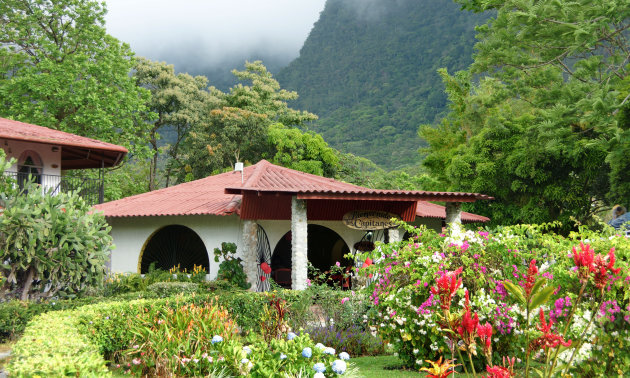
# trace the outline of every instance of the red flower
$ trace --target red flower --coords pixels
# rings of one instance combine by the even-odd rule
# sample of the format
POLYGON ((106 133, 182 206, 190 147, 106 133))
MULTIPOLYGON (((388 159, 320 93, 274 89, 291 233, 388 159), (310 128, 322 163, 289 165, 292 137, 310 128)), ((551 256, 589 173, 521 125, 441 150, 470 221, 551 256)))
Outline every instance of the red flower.
POLYGON ((260 280, 263 282, 268 278, 264 276, 260 276, 260 280))
POLYGON ((373 264, 373 260, 371 258, 367 258, 362 265, 362 268, 364 268, 368 267, 373 264))
POLYGON ((572 248, 574 262, 578 269, 578 274, 581 282, 588 280, 589 275, 594 269, 593 265, 594 257, 594 252, 589 244, 584 244, 580 242, 581 253, 577 251, 576 247, 572 248))
POLYGON ((603 289, 606 285, 608 281, 608 270, 613 274, 620 274, 620 268, 615 269, 614 266, 616 259, 614 254, 615 250, 613 246, 610 250, 608 254, 607 259, 600 254, 595 257, 593 267, 594 265, 594 276, 595 286, 599 289, 603 289))
POLYGON ((489 323, 487 321, 485 325, 478 325, 477 328, 477 333, 482 341, 483 342, 484 350, 488 351, 491 347, 492 336, 493 330, 492 325, 489 323))
POLYGON ((529 348, 531 352, 540 349, 555 348, 561 345, 568 347, 571 345, 572 341, 565 341, 562 336, 553 334, 551 330, 553 322, 550 317, 548 324, 545 319, 544 311, 540 307, 540 325, 536 327, 544 334, 542 336, 530 342, 529 348))
POLYGON ((538 269, 536 266, 536 260, 534 259, 533 258, 530 262, 525 283, 524 286, 526 297, 528 301, 531 295, 532 288, 534 285, 536 281, 536 276, 538 273, 538 269))
POLYGON ((510 378, 514 376, 515 376, 508 368, 500 366, 488 366, 487 365, 486 370, 488 374, 487 376, 482 376, 485 378, 510 378))
POLYGON ((447 272, 436 280, 436 286, 431 287, 431 291, 434 295, 438 295, 440 299, 440 307, 444 310, 450 309, 451 302, 456 290, 460 287, 462 283, 462 279, 457 276, 462 273, 463 269, 462 266, 453 272, 447 272))
POLYGON ((266 274, 270 274, 272 270, 268 263, 264 262, 260 264, 260 266, 261 270, 266 274))

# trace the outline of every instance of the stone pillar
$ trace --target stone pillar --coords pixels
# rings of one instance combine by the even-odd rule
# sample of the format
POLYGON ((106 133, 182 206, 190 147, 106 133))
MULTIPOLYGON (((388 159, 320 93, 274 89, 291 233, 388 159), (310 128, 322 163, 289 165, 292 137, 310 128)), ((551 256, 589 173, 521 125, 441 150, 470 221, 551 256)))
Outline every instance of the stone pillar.
POLYGON ((293 196, 291 208, 292 210, 291 227, 292 259, 292 289, 297 290, 303 290, 307 288, 307 267, 308 263, 307 246, 307 213, 306 200, 298 200, 297 196, 293 196))
POLYGON ((451 229, 453 233, 459 233, 461 230, 461 202, 446 202, 446 223, 451 229))
POLYGON ((257 236, 258 226, 256 222, 251 220, 244 220, 242 226, 242 250, 241 255, 242 255, 244 271, 247 276, 247 280, 251 285, 250 290, 256 291, 258 282, 257 246, 258 244, 257 236))
POLYGON ((391 229, 387 229, 388 235, 388 239, 390 243, 397 242, 401 240, 402 238, 402 234, 400 229, 396 228, 389 228, 391 229))

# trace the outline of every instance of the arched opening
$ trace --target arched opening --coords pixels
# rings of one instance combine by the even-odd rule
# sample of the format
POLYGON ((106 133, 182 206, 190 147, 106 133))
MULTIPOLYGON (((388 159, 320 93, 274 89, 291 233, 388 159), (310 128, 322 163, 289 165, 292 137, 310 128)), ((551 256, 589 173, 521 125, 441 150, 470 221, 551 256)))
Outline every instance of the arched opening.
POLYGON ((22 153, 19 158, 17 167, 18 171, 18 184, 22 189, 27 181, 28 183, 29 177, 36 183, 41 184, 42 182, 43 164, 39 155, 35 151, 27 150, 22 153))
POLYGON ((205 246, 203 242, 196 232, 189 228, 181 225, 170 225, 160 229, 150 236, 144 247, 140 257, 140 273, 144 274, 149 272, 150 265, 154 263, 155 268, 167 271, 174 267, 179 267, 179 271, 185 271, 192 272, 195 266, 202 266, 209 274, 209 257, 205 246))
MULTIPOLYGON (((343 239, 334 231, 324 226, 308 224, 308 240, 307 249, 309 262, 317 269, 322 272, 327 272, 339 261, 343 270, 352 266, 352 260, 343 257, 350 251, 348 246, 343 239)), ((275 279, 281 286, 290 287, 290 273, 292 267, 291 232, 289 231, 279 241, 274 250, 271 261, 272 273, 273 277, 279 276, 281 280, 275 279)))

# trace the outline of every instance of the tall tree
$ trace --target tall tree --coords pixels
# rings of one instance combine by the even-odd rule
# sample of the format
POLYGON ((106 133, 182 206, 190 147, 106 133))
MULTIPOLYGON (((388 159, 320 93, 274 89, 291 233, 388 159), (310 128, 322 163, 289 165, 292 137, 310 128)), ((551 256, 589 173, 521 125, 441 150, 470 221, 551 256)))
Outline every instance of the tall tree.
POLYGON ((134 65, 134 57, 129 47, 106 33, 104 17, 106 13, 104 3, 88 0, 5 0, 0 3, 0 115, 127 146, 136 154, 149 154, 146 144, 146 104, 151 96, 148 91, 135 85, 135 81, 129 74, 134 65))
POLYGON ((186 141, 186 146, 182 160, 187 162, 185 168, 180 175, 180 179, 194 179, 204 177, 214 172, 227 168, 237 161, 259 161, 265 153, 273 155, 269 149, 267 138, 269 126, 274 123, 280 123, 286 126, 300 126, 317 118, 314 114, 293 109, 287 105, 287 101, 297 98, 297 93, 281 89, 278 83, 259 60, 253 63, 247 62, 244 71, 233 70, 234 75, 243 81, 249 82, 249 85, 240 84, 230 89, 229 93, 223 93, 211 87, 211 91, 218 99, 218 103, 213 103, 212 110, 207 112, 205 121, 193 127, 186 141))
POLYGON ((622 144, 615 142, 624 134, 614 114, 626 97, 620 95, 621 84, 628 74, 628 61, 630 50, 626 36, 630 21, 630 8, 624 0, 587 1, 545 0, 534 2, 515 0, 460 0, 464 7, 479 11, 495 9, 498 15, 479 29, 474 62, 469 71, 452 76, 442 72, 451 104, 451 114, 435 129, 423 127, 420 134, 430 143, 425 164, 449 189, 479 191, 494 195, 497 199, 493 204, 473 207, 474 211, 491 216, 496 223, 535 222, 576 219, 586 222, 606 200, 613 177, 610 173, 616 146, 623 149, 622 144), (483 78, 477 83, 473 79, 479 75, 483 78))
POLYGON ((167 163, 165 175, 167 187, 170 183, 171 173, 174 167, 178 166, 179 148, 182 141, 192 126, 201 122, 207 107, 218 102, 217 98, 212 96, 207 90, 207 78, 203 76, 193 77, 185 73, 175 74, 173 66, 162 62, 156 62, 143 58, 139 58, 135 67, 134 76, 137 80, 138 85, 151 91, 152 96, 148 108, 158 116, 152 124, 149 133, 149 141, 153 154, 150 167, 149 184, 149 190, 154 190, 157 186, 156 180, 158 167, 159 150, 158 141, 161 137, 160 132, 167 127, 171 128, 175 133, 172 143, 167 149, 167 154, 171 160, 167 163))

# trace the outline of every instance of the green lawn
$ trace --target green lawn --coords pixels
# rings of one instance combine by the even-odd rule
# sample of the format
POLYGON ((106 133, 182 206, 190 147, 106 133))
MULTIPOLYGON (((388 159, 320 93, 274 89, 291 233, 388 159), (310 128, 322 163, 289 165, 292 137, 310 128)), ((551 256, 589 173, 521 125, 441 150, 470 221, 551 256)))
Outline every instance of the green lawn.
POLYGON ((423 375, 416 371, 406 370, 401 369, 402 365, 401 361, 395 356, 373 356, 369 357, 363 357, 353 358, 351 361, 358 367, 361 374, 366 378, 395 377, 421 377, 423 375))

